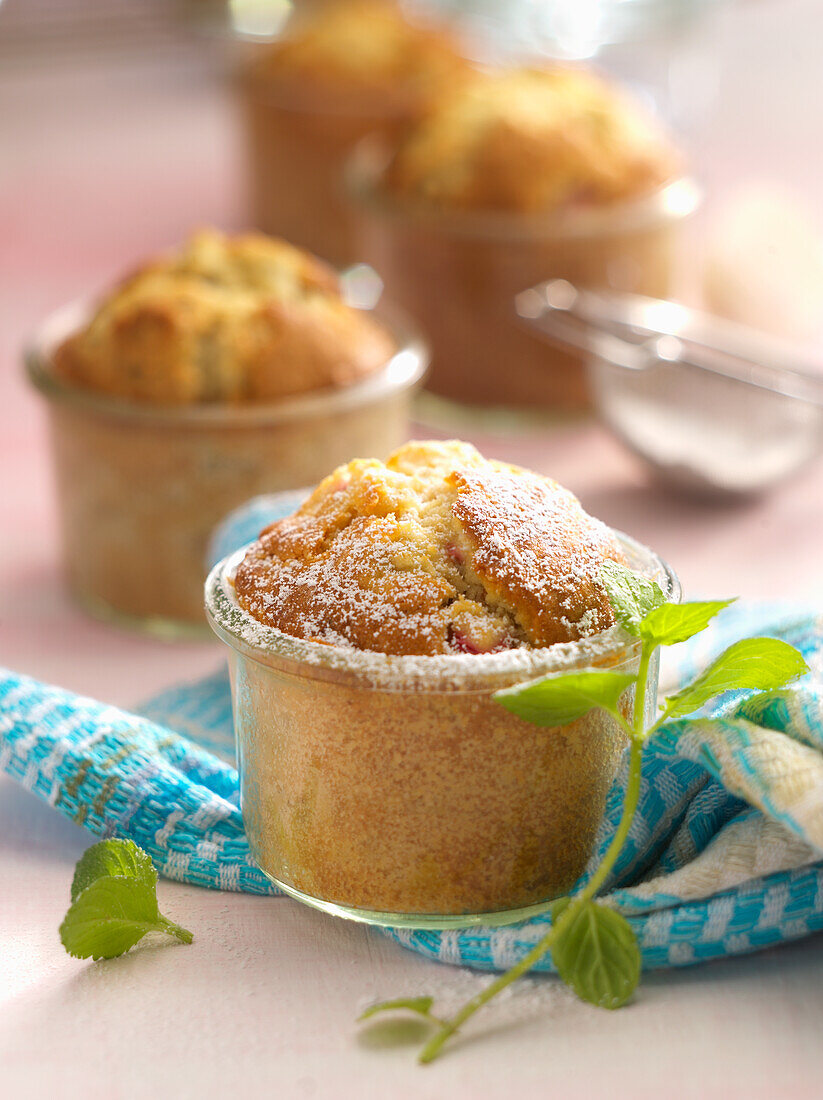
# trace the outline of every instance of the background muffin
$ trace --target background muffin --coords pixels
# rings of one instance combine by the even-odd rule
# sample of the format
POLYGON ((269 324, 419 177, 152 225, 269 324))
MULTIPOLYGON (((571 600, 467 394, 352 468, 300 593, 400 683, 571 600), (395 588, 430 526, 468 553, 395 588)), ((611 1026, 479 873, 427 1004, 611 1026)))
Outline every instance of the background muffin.
POLYGON ((277 43, 253 46, 242 67, 238 84, 245 130, 251 216, 256 226, 284 237, 342 265, 362 258, 351 206, 342 187, 344 166, 353 147, 367 134, 393 135, 441 87, 458 79, 468 66, 445 30, 409 21, 400 5, 383 0, 336 0, 301 8, 289 22, 277 43))
POLYGON ((439 96, 420 120, 413 123, 398 145, 386 175, 386 188, 395 194, 446 208, 509 211, 528 213, 551 210, 568 203, 610 203, 653 191, 676 173, 677 156, 658 128, 623 93, 588 70, 560 67, 479 72, 439 96))
POLYGON ((253 76, 304 96, 330 101, 331 108, 365 106, 370 110, 374 109, 373 95, 378 94, 391 99, 416 101, 466 66, 455 44, 444 28, 411 21, 396 3, 385 0, 328 0, 293 18, 280 41, 266 49, 256 60, 251 71, 253 76))
POLYGON ((382 328, 343 301, 335 272, 315 257, 284 242, 251 233, 231 238, 210 229, 195 234, 179 252, 147 264, 108 293, 86 327, 63 343, 55 354, 56 369, 67 379, 105 394, 157 404, 266 402, 298 393, 349 384, 383 366, 394 351, 391 339, 382 328))
POLYGON ((348 180, 359 205, 361 256, 381 273, 388 295, 421 324, 433 350, 428 389, 459 403, 542 409, 554 414, 587 410, 592 400, 580 355, 550 345, 521 322, 515 311, 516 297, 527 288, 557 277, 576 285, 664 298, 676 296, 682 254, 681 223, 695 209, 697 192, 680 177, 678 157, 666 138, 619 89, 582 67, 549 66, 479 72, 446 90, 397 137, 363 143, 351 161, 348 180))
POLYGON ((294 636, 393 654, 480 653, 522 645, 543 646, 596 634, 614 623, 611 607, 597 577, 606 559, 623 560, 612 532, 584 512, 576 498, 553 481, 514 466, 486 460, 468 443, 407 443, 384 463, 359 459, 333 472, 294 515, 267 527, 238 568, 235 583, 239 602, 255 618, 294 636))

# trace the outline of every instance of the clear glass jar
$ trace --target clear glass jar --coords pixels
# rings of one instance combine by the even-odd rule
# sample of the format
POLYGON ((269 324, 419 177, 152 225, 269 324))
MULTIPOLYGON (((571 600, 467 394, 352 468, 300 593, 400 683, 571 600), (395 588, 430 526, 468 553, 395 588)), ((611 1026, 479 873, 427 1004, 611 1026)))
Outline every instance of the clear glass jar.
POLYGON ((255 64, 257 54, 268 46, 248 46, 239 67, 237 82, 243 118, 250 204, 254 224, 263 231, 283 237, 340 266, 361 260, 351 205, 342 186, 343 168, 353 148, 367 134, 377 133, 388 136, 396 132, 416 109, 419 97, 400 93, 380 99, 351 96, 334 98, 330 92, 281 82, 255 64))
POLYGON ((385 145, 368 138, 356 150, 346 172, 349 190, 358 205, 362 257, 379 271, 389 294, 421 324, 431 344, 432 365, 426 388, 442 396, 468 404, 571 410, 587 409, 591 401, 581 356, 548 346, 519 322, 513 305, 516 294, 547 278, 561 277, 577 285, 628 291, 655 297, 671 297, 677 287, 682 225, 699 204, 699 190, 690 179, 676 179, 648 197, 605 208, 578 208, 546 216, 432 210, 394 200, 380 185, 387 157, 385 145))
MULTIPOLYGON (((492 698, 496 690, 548 673, 587 667, 637 669, 638 644, 617 627, 581 642, 483 655, 397 657, 299 640, 254 620, 236 601, 232 578, 244 550, 216 565, 206 584, 207 615, 213 630, 228 647, 244 822, 252 852, 261 869, 288 894, 326 912, 371 924, 439 928, 514 922, 570 889, 586 865, 626 741, 613 718, 596 710, 563 728, 543 729, 515 717, 492 698)), ((631 564, 657 579, 670 599, 680 599, 677 577, 653 552, 620 535, 631 564)), ((654 709, 657 671, 654 667, 649 700, 654 709)), ((630 692, 621 705, 632 708, 630 692)))
POLYGON ((718 54, 719 20, 730 0, 420 0, 434 16, 458 18, 475 57, 490 63, 540 63, 544 61, 596 61, 597 65, 651 104, 681 136, 703 127, 716 101, 720 59, 718 54))
POLYGON ((397 351, 381 371, 345 388, 306 394, 267 405, 158 407, 101 396, 61 379, 53 369, 51 350, 86 321, 89 307, 76 303, 50 318, 25 354, 29 379, 47 401, 66 571, 71 594, 92 614, 163 635, 208 634, 202 609, 207 543, 214 528, 230 511, 254 495, 311 484, 356 454, 387 455, 406 438, 411 394, 424 373, 427 360, 425 346, 382 306, 373 313, 394 335, 397 351))

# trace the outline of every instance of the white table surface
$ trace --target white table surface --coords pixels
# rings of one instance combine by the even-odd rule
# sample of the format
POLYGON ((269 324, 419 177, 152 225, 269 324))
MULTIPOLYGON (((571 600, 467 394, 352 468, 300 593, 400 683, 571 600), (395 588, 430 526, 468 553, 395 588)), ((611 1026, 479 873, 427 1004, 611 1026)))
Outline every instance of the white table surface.
MULTIPOLYGON (((64 953, 56 931, 66 909, 73 865, 92 838, 6 778, 0 780, 0 1097, 130 1098, 203 1096, 373 1098, 621 1097, 805 1099, 823 1093, 823 938, 705 967, 647 976, 635 1004, 611 1015, 582 1005, 551 979, 530 979, 474 1022, 448 1056, 427 1069, 414 1065, 415 1045, 390 1043, 391 1027, 358 1033, 353 1017, 371 999, 430 991, 449 1005, 476 991, 487 978, 423 960, 371 930, 328 918, 286 900, 221 894, 161 881, 162 910, 196 933, 192 947, 151 945, 104 964, 78 962, 64 953)), ((165 646, 94 624, 72 609, 61 590, 43 423, 38 406, 17 379, 17 345, 46 311, 104 281, 140 254, 178 239, 190 223, 243 224, 231 107, 219 93, 190 72, 176 80, 131 69, 26 75, 19 65, 13 81, 0 79, 0 243, 9 262, 0 308, 0 663, 125 706, 172 681, 212 670, 220 656, 212 645, 165 646)), ((820 553, 823 518, 819 465, 770 500, 733 509, 674 499, 648 485, 643 470, 599 429, 587 426, 545 437, 485 441, 492 452, 539 466, 569 484, 592 510, 655 546, 675 563, 692 592, 823 600, 820 553)), ((787 81, 819 91, 820 10, 813 0, 785 0, 781 15, 755 4, 742 42, 727 33, 728 91, 706 150, 741 142, 738 124, 746 99, 740 82, 770 80, 773 93, 751 126, 778 126, 787 81), (809 34, 788 33, 801 19, 809 34)), ((822 132, 823 108, 813 99, 780 127, 781 171, 792 148, 799 178, 808 180, 809 159, 787 131, 822 132)))

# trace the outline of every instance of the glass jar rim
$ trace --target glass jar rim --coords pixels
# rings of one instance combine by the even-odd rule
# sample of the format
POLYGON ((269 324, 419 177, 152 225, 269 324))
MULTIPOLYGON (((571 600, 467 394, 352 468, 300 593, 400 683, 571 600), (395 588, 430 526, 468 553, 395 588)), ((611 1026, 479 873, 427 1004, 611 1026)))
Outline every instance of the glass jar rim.
MULTIPOLYGON (((211 628, 222 641, 245 658, 283 673, 313 680, 325 680, 378 691, 415 691, 431 693, 486 692, 551 673, 596 666, 621 666, 637 658, 641 644, 616 624, 600 634, 539 649, 517 648, 495 653, 397 656, 297 638, 256 620, 239 604, 232 583, 236 570, 248 549, 248 545, 227 556, 213 568, 205 584, 206 615, 211 628)), ((653 551, 620 531, 614 531, 631 565, 659 582, 668 600, 679 602, 682 594, 679 580, 669 565, 653 551)))
POLYGON ((347 195, 364 209, 385 217, 404 218, 417 225, 436 229, 443 234, 456 237, 522 241, 541 239, 585 239, 630 233, 660 225, 672 224, 691 216, 702 202, 702 190, 697 182, 688 175, 675 176, 651 192, 612 205, 544 213, 517 213, 502 211, 443 209, 393 196, 381 185, 390 153, 389 146, 383 137, 371 133, 356 144, 344 167, 343 180, 347 195))
POLYGON ((76 300, 51 313, 25 347, 23 355, 28 380, 47 400, 73 405, 93 414, 136 423, 172 427, 179 430, 217 427, 245 429, 332 415, 372 404, 417 385, 427 372, 430 358, 429 348, 400 310, 391 305, 380 303, 362 311, 371 315, 388 331, 394 341, 395 352, 382 368, 351 384, 289 396, 275 402, 238 405, 223 403, 188 405, 157 405, 108 396, 60 378, 53 368, 52 351, 60 342, 83 326, 94 308, 91 300, 76 300))

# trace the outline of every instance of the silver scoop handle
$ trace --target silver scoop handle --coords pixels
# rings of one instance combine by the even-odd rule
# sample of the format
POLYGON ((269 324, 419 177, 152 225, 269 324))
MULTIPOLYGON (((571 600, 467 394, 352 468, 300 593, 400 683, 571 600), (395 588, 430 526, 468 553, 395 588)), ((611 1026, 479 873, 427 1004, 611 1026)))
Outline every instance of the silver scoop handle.
POLYGON ((518 294, 514 305, 519 316, 554 342, 573 347, 610 364, 631 371, 643 371, 662 363, 680 364, 823 407, 823 367, 816 370, 800 358, 795 347, 754 330, 673 302, 632 295, 578 289, 563 279, 553 279, 518 294))

